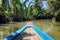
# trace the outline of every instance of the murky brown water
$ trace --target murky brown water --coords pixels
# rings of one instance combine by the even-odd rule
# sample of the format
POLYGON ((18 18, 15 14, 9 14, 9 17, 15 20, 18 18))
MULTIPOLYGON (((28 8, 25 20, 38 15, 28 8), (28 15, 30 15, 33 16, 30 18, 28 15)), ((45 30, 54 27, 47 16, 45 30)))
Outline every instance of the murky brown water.
MULTIPOLYGON (((43 31, 48 34, 48 35, 52 37, 56 40, 60 40, 60 23, 58 22, 53 23, 51 20, 36 20, 32 22, 43 31)), ((17 22, 19 23, 8 24, 4 24, 0 25, 0 40, 3 40, 1 38, 7 37, 9 34, 15 31, 27 23, 28 22, 17 22), (1 32, 2 32, 2 33, 1 34, 1 32)))

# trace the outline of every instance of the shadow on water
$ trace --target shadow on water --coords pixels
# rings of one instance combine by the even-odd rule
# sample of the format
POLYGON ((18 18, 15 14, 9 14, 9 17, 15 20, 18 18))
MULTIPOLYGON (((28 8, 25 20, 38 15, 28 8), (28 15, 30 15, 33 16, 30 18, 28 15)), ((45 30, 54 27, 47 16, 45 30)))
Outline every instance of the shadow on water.
POLYGON ((29 39, 23 39, 24 37, 33 36, 36 34, 26 33, 28 32, 22 32, 22 33, 18 35, 18 36, 13 39, 14 40, 31 40, 29 39))

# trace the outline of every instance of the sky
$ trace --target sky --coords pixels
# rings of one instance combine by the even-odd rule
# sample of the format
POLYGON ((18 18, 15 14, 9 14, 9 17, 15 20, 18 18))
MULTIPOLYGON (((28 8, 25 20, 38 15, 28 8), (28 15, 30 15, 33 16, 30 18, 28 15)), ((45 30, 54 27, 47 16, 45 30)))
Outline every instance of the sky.
POLYGON ((0 0, 0 4, 2 4, 1 0, 0 0))
MULTIPOLYGON (((26 3, 27 8, 28 6, 31 1, 34 2, 34 0, 29 0, 27 4, 26 3)), ((26 0, 21 0, 23 2, 26 0)))
POLYGON ((47 1, 42 1, 43 7, 43 8, 48 9, 48 5, 47 1))
MULTIPOLYGON (((48 9, 48 6, 47 1, 42 1, 43 7, 42 8, 48 9)), ((31 1, 34 2, 34 0, 29 0, 29 1, 26 5, 28 8, 28 5, 31 1)), ((21 0, 23 2, 26 0, 21 0)))

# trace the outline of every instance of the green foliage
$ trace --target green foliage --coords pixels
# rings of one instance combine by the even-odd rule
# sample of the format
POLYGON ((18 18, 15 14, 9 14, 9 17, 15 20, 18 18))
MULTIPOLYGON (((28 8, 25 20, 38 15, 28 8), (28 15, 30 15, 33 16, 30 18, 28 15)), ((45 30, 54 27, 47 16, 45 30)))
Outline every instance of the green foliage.
POLYGON ((32 14, 33 10, 31 5, 28 9, 28 13, 27 17, 30 19, 34 18, 33 17, 33 12, 32 14))
POLYGON ((51 12, 53 13, 56 19, 56 21, 60 21, 60 0, 53 0, 55 1, 52 0, 50 1, 48 1, 51 12))
POLYGON ((60 1, 59 0, 46 0, 48 2, 48 6, 50 7, 47 9, 42 8, 43 5, 42 5, 42 0, 34 0, 34 2, 31 2, 29 3, 28 8, 26 4, 29 2, 29 0, 25 0, 24 2, 21 2, 21 0, 13 0, 11 1, 11 7, 10 8, 7 8, 6 0, 2 0, 2 3, 0 7, 0 14, 3 14, 9 17, 8 18, 10 17, 10 18, 17 18, 18 19, 19 16, 19 19, 23 20, 23 19, 26 19, 27 20, 27 19, 35 19, 35 18, 40 18, 40 17, 43 18, 43 17, 49 17, 50 16, 51 17, 53 15, 57 16, 60 13, 59 11, 60 11, 60 6, 59 5, 60 5, 60 1), (11 17, 11 16, 13 16, 11 17), (32 3, 33 3, 33 4, 32 3), (32 5, 31 5, 32 4, 32 5))
POLYGON ((60 8, 59 4, 60 6, 60 1, 58 0, 52 1, 54 0, 48 2, 50 7, 50 10, 55 14, 57 11, 57 15, 58 14, 57 10, 58 12, 60 8))

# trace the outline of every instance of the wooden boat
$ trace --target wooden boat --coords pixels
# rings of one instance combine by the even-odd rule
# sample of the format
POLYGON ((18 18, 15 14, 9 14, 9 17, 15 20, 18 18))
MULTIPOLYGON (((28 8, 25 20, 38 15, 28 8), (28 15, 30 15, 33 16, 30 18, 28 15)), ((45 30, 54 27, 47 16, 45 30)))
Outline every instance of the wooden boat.
POLYGON ((4 38, 4 40, 54 40, 54 39, 45 33, 34 25, 32 24, 34 23, 28 22, 30 23, 26 23, 28 24, 24 26, 15 32, 8 36, 9 37, 4 38))

